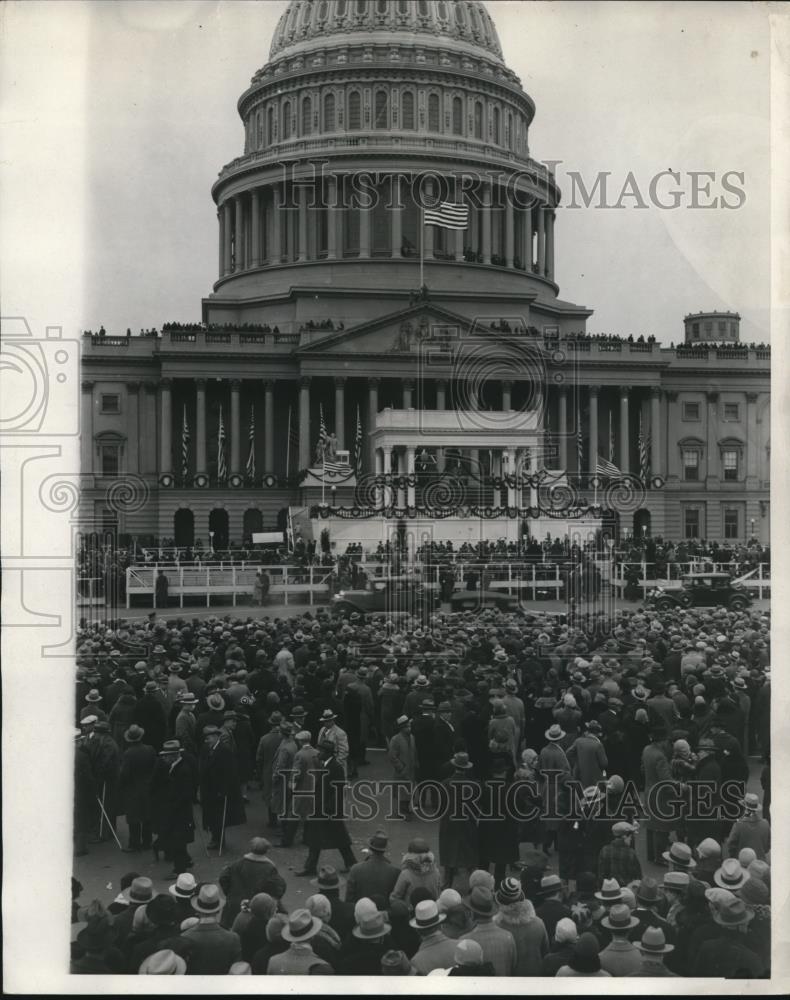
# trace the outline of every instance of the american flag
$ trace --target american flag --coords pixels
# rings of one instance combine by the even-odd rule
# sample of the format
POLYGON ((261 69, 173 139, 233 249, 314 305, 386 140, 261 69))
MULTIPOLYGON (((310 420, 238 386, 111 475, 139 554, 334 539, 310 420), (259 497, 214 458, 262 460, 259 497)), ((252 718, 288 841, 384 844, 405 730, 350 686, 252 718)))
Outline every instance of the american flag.
POLYGON ((613 463, 615 462, 615 438, 611 408, 609 411, 609 461, 613 463))
POLYGON ((219 415, 218 448, 217 469, 217 478, 220 483, 224 482, 227 478, 227 467, 225 449, 226 439, 222 413, 222 408, 220 404, 219 415))
POLYGON ((255 436, 254 413, 254 405, 251 405, 251 411, 249 431, 249 452, 246 465, 246 475, 249 481, 254 480, 256 471, 255 466, 255 436))
POLYGON ((362 471, 363 460, 362 453, 363 439, 359 405, 357 407, 357 415, 355 439, 355 474, 358 478, 362 475, 362 471))
POLYGON ((647 482, 650 475, 650 440, 649 433, 647 437, 643 434, 643 427, 642 414, 640 411, 639 418, 639 425, 638 444, 640 468, 640 477, 643 482, 647 482))
POLYGON ((469 211, 467 205, 451 202, 441 202, 437 208, 425 209, 424 216, 425 225, 433 225, 452 230, 463 230, 467 229, 469 211))
POLYGON ((182 435, 182 476, 185 481, 188 477, 189 469, 189 452, 190 434, 187 419, 186 407, 184 404, 183 412, 182 435))
POLYGON ((615 464, 602 458, 599 454, 597 457, 596 470, 596 474, 600 476, 615 477, 620 477, 621 472, 615 464))
POLYGON ((320 417, 319 440, 323 449, 325 449, 329 439, 324 419, 322 404, 320 404, 320 417))
POLYGON ((349 465, 334 461, 324 461, 323 466, 323 470, 324 474, 337 475, 348 475, 349 471, 349 465))
POLYGON ((577 472, 581 474, 584 468, 583 447, 583 438, 581 424, 581 414, 577 413, 577 433, 576 437, 577 451, 577 472))

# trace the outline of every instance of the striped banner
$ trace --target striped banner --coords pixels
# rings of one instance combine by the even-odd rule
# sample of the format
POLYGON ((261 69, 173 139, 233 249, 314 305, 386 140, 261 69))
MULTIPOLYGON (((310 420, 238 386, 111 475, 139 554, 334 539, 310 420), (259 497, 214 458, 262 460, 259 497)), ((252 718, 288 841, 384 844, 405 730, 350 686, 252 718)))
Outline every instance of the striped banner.
POLYGON ((226 439, 222 411, 222 407, 220 404, 219 415, 218 446, 217 467, 217 478, 220 483, 224 482, 227 478, 226 447, 226 439))
POLYGON ((256 471, 255 464, 255 437, 254 414, 254 405, 251 405, 251 410, 249 434, 249 452, 246 465, 246 475, 249 481, 254 480, 256 471))
POLYGON ((650 451, 649 438, 644 437, 643 428, 642 414, 640 410, 639 419, 638 446, 640 470, 640 477, 643 482, 647 482, 650 475, 650 460, 649 449, 650 451))
POLYGON ((583 438, 581 424, 581 414, 577 412, 577 433, 576 437, 577 451, 577 472, 581 474, 584 468, 583 445, 583 438))
POLYGON ((357 407, 357 414, 355 440, 355 473, 358 479, 362 475, 363 467, 363 458, 362 453, 363 439, 359 405, 357 407))
POLYGON ((426 225, 433 225, 452 230, 465 230, 468 225, 469 209, 465 204, 449 202, 442 202, 437 208, 424 210, 424 221, 426 225))
POLYGON ((329 439, 324 419, 322 404, 320 404, 320 417, 319 440, 323 448, 325 448, 329 439))
POLYGON ((186 407, 184 404, 183 411, 182 436, 182 477, 185 482, 188 478, 189 470, 189 452, 190 434, 187 419, 186 407))
POLYGON ((615 464, 604 459, 597 455, 596 474, 600 476, 615 477, 619 477, 622 473, 615 464))

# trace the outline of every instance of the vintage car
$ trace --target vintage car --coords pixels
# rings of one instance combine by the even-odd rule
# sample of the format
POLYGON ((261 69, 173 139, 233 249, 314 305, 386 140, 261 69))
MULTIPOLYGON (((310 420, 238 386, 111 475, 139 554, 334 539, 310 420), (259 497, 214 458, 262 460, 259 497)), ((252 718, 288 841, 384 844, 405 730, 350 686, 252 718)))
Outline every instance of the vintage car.
POLYGON ((480 610, 489 608, 507 612, 516 612, 520 610, 521 603, 518 597, 503 591, 491 590, 457 590, 450 597, 450 607, 452 612, 460 612, 472 610, 480 610))
POLYGON ((728 573, 700 572, 684 576, 680 587, 671 589, 657 587, 648 594, 646 603, 660 611, 669 611, 677 607, 685 608, 723 606, 735 611, 743 610, 752 603, 751 595, 741 584, 734 582, 728 573))
POLYGON ((331 609, 337 613, 350 615, 356 612, 363 616, 367 614, 406 613, 419 617, 434 610, 439 604, 438 590, 423 586, 420 580, 413 577, 400 576, 396 577, 370 579, 365 589, 340 591, 332 598, 331 609))

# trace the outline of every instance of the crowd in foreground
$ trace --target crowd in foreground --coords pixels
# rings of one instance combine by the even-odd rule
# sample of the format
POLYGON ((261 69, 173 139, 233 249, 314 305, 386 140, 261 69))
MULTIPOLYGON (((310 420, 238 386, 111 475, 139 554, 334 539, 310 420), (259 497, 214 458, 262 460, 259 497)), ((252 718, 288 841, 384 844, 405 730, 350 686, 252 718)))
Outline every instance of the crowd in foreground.
POLYGON ((98 840, 126 836, 125 852, 152 849, 172 864, 169 886, 157 893, 151 880, 130 870, 116 899, 84 901, 73 883, 73 973, 551 976, 685 976, 764 977, 770 974, 770 624, 767 614, 704 608, 672 613, 620 612, 613 631, 576 629, 552 615, 436 614, 429 621, 337 618, 325 611, 292 619, 161 620, 88 627, 79 634, 76 695, 75 854, 82 855, 98 840), (353 851, 345 813, 373 745, 386 746, 399 819, 410 824, 410 842, 400 858, 390 856, 391 822, 372 820, 363 861, 353 851), (250 795, 262 795, 273 841, 257 835, 242 849, 236 846, 250 795), (216 882, 200 882, 189 847, 201 839, 207 852, 224 848, 229 860, 216 882), (477 816, 444 808, 437 824, 427 825, 443 795, 455 803, 472 784, 487 807, 477 816), (302 870, 285 875, 277 866, 278 848, 294 846, 299 829, 307 853, 302 870), (704 782, 716 809, 668 808, 670 800, 692 803, 698 782, 704 782), (762 754, 761 795, 746 790, 749 754, 762 754), (316 889, 299 908, 285 907, 288 891, 316 889), (497 791, 515 790, 524 812, 506 809, 497 791), (337 852, 337 868, 320 861, 324 852, 337 852))

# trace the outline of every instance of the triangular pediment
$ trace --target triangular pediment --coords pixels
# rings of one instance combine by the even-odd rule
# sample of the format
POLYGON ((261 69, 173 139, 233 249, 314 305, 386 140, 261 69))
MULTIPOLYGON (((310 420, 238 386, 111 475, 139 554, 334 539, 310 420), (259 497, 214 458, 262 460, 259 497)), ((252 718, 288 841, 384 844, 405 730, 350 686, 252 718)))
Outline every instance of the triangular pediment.
POLYGON ((475 333, 475 323, 467 318, 445 309, 429 301, 421 301, 402 310, 369 320, 342 331, 335 331, 301 346, 296 352, 301 356, 348 354, 361 355, 382 355, 418 353, 421 345, 430 340, 443 341, 459 341, 475 333))

